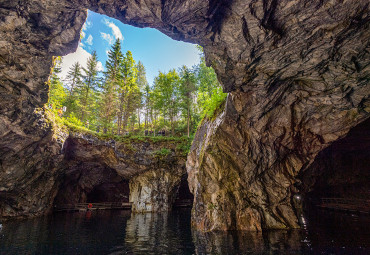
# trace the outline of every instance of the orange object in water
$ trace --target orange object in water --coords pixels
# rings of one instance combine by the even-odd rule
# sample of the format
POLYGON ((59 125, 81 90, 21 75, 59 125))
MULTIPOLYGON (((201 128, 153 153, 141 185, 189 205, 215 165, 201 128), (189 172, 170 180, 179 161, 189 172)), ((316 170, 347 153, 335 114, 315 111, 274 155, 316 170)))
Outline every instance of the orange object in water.
POLYGON ((90 202, 88 205, 88 208, 92 208, 92 204, 90 202))

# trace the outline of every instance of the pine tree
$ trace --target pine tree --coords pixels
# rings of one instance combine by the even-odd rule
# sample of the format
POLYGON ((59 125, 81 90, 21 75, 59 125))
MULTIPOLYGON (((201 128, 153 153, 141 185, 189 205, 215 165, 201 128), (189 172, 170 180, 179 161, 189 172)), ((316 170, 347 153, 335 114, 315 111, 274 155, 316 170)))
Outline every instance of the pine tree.
POLYGON ((51 76, 49 80, 49 105, 51 105, 53 109, 61 109, 63 106, 65 102, 66 96, 66 92, 60 79, 59 76, 61 72, 61 65, 62 61, 60 57, 56 57, 58 58, 55 58, 55 62, 54 66, 52 70, 51 76))
POLYGON ((94 93, 97 89, 97 85, 98 66, 97 68, 98 62, 96 52, 94 51, 87 61, 87 68, 83 68, 84 73, 83 78, 83 83, 81 87, 80 94, 79 93, 81 104, 81 121, 84 122, 87 116, 90 112, 91 111, 90 107, 93 103, 94 97, 94 93))
POLYGON ((119 88, 122 77, 121 70, 120 66, 122 65, 123 57, 121 50, 121 44, 118 38, 115 43, 112 47, 108 54, 108 59, 106 63, 105 81, 102 85, 101 100, 101 109, 100 113, 101 123, 103 126, 104 133, 112 128, 112 123, 113 119, 116 114, 117 110, 117 92, 119 88))
POLYGON ((72 65, 72 66, 69 71, 66 78, 67 84, 67 88, 69 92, 65 104, 67 108, 67 112, 65 113, 69 116, 72 112, 75 112, 78 108, 78 99, 75 92, 79 90, 82 84, 82 77, 81 68, 80 64, 77 62, 72 65))
POLYGON ((119 105, 117 117, 118 121, 117 133, 120 134, 121 129, 123 130, 126 128, 129 118, 137 106, 137 98, 139 93, 139 89, 136 82, 137 80, 137 71, 136 67, 135 62, 130 51, 127 51, 125 56, 122 62, 121 69, 122 78, 120 83, 119 90, 119 105))

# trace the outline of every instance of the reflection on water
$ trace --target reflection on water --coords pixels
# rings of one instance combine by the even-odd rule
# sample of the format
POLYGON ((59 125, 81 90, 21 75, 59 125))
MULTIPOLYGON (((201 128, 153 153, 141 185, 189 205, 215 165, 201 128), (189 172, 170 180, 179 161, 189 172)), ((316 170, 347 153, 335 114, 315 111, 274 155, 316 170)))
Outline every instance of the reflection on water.
POLYGON ((171 213, 153 214, 139 214, 133 215, 128 211, 108 211, 81 213, 59 213, 49 217, 3 223, 3 227, 0 231, 0 254, 369 254, 370 237, 368 228, 370 223, 368 216, 360 216, 323 211, 309 215, 306 230, 266 231, 262 233, 236 231, 203 233, 190 229, 190 210, 178 210, 171 213))
POLYGON ((276 252, 282 252, 285 254, 302 254, 302 252, 309 252, 309 250, 301 241, 301 234, 299 230, 293 230, 291 231, 271 231, 262 233, 258 232, 238 231, 221 232, 201 233, 194 230, 194 239, 197 254, 268 254, 276 252))

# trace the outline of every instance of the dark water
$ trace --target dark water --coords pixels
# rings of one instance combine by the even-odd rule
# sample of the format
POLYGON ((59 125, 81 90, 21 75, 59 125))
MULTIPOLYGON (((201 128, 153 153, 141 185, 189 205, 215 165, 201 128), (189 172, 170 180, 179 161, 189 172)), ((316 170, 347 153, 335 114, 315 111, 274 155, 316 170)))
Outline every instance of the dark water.
POLYGON ((168 214, 141 214, 133 215, 128 211, 104 211, 88 213, 59 213, 48 217, 3 223, 3 227, 0 233, 0 254, 370 254, 369 216, 362 216, 324 211, 311 214, 307 221, 307 230, 275 231, 266 231, 262 233, 248 232, 214 232, 204 234, 190 229, 190 210, 178 210, 168 214))

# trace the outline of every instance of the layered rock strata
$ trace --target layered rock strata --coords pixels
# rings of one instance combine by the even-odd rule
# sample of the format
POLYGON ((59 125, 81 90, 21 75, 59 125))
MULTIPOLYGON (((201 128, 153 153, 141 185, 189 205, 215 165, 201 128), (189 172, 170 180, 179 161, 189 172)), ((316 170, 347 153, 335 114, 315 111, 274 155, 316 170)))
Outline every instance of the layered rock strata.
POLYGON ((290 201, 291 195, 296 191, 294 185, 300 172, 310 166, 317 154, 336 140, 344 136, 352 128, 369 117, 369 30, 369 3, 365 0, 334 1, 330 0, 280 0, 227 0, 219 1, 171 0, 159 1, 155 0, 139 1, 128 0, 100 1, 95 0, 21 1, 4 0, 0 5, 0 144, 1 164, 0 168, 1 214, 11 216, 42 213, 46 208, 40 205, 50 200, 53 181, 41 192, 34 189, 43 182, 39 179, 57 178, 58 172, 52 162, 60 155, 61 143, 54 139, 52 132, 34 113, 34 109, 46 103, 48 87, 45 83, 52 65, 52 56, 63 55, 75 50, 78 44, 80 30, 86 17, 86 8, 118 19, 126 23, 141 27, 153 27, 176 39, 197 43, 204 47, 207 63, 214 67, 225 91, 230 92, 225 109, 212 120, 205 121, 199 131, 188 162, 189 181, 195 196, 193 219, 195 226, 203 230, 224 229, 249 229, 298 227, 290 201))
MULTIPOLYGON (((25 175, 18 178, 30 178, 30 182, 37 178, 37 184, 23 194, 7 192, 1 192, 1 218, 36 216, 49 212, 52 208, 69 204, 92 202, 128 202, 130 196, 130 201, 133 202, 133 211, 143 211, 140 206, 145 200, 150 200, 151 206, 145 207, 145 211, 170 211, 182 177, 186 173, 185 164, 186 157, 183 150, 178 148, 178 141, 173 141, 163 138, 125 138, 120 141, 100 139, 92 135, 77 133, 63 133, 65 140, 62 146, 56 148, 61 149, 55 153, 53 158, 47 158, 50 162, 49 175, 35 176, 25 175), (148 176, 157 176, 158 189, 153 188, 154 183, 152 178, 148 180, 148 176), (38 211, 34 209, 33 201, 37 201, 38 211), (147 192, 140 192, 133 187, 139 187, 147 192), (34 194, 47 194, 43 196, 33 197, 34 194), (30 197, 34 200, 25 202, 24 199, 30 197)), ((43 154, 38 153, 34 155, 36 166, 43 154)), ((182 139, 183 142, 188 143, 187 139, 182 139)), ((41 169, 44 165, 37 166, 41 169)))

